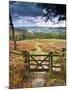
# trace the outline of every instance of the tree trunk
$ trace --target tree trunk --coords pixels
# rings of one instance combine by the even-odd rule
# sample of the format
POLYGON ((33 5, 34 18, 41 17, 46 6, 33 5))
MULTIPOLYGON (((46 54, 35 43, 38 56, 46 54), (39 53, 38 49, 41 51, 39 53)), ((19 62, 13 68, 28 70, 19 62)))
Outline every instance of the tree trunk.
POLYGON ((16 49, 16 42, 15 38, 14 27, 12 22, 12 18, 11 15, 9 15, 11 28, 12 29, 12 33, 14 42, 14 49, 16 49))

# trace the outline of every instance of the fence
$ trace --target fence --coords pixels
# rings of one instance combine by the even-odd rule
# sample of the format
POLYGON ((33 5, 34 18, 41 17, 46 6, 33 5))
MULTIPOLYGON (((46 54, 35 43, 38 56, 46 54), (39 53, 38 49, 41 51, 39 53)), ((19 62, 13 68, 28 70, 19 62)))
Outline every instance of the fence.
POLYGON ((30 53, 26 51, 22 51, 22 53, 19 53, 10 51, 10 53, 18 54, 19 55, 23 55, 25 59, 24 63, 26 64, 26 71, 31 72, 37 72, 48 71, 46 72, 51 71, 49 72, 56 71, 61 71, 61 69, 62 65, 60 64, 54 64, 54 58, 59 57, 61 56, 57 55, 54 55, 53 52, 49 52, 48 54, 30 54, 30 53))

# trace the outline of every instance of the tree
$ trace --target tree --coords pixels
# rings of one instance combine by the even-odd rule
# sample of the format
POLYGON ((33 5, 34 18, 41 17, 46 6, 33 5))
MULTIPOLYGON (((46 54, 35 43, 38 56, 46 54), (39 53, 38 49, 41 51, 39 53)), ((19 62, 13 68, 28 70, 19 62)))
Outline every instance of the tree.
MULTIPOLYGON (((16 49, 16 43, 14 30, 14 26, 13 25, 11 13, 9 13, 10 24, 12 31, 13 38, 14 42, 14 49, 16 49)), ((14 3, 9 3, 12 5, 14 3)))
POLYGON ((58 4, 49 4, 41 3, 43 4, 39 3, 36 5, 41 8, 43 10, 44 14, 42 17, 42 18, 45 17, 47 18, 45 18, 45 22, 47 22, 49 20, 53 22, 54 23, 55 23, 53 19, 54 18, 57 16, 59 16, 58 21, 59 22, 63 20, 66 20, 66 5, 60 4, 62 5, 58 4))

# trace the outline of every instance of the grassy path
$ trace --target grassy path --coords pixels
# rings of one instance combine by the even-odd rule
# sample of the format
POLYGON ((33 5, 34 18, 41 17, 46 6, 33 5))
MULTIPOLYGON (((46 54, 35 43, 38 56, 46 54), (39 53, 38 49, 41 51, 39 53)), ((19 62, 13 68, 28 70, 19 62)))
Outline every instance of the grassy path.
POLYGON ((36 42, 36 47, 38 52, 42 52, 42 50, 39 45, 41 45, 41 43, 36 42))
POLYGON ((44 53, 42 50, 41 46, 40 48, 41 43, 40 42, 36 42, 36 46, 38 54, 39 53, 44 53))

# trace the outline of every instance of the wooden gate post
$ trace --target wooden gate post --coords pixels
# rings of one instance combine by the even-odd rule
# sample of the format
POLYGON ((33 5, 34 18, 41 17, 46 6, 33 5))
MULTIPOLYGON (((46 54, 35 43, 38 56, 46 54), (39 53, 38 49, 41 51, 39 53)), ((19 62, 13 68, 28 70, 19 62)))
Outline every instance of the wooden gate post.
POLYGON ((27 68, 28 64, 28 60, 27 55, 27 51, 23 51, 22 53, 24 58, 25 58, 24 62, 26 67, 25 66, 26 70, 27 71, 28 66, 27 68))
POLYGON ((62 51, 63 61, 64 59, 62 67, 64 74, 65 86, 66 84, 66 48, 62 48, 62 51))
POLYGON ((28 69, 28 73, 30 73, 30 63, 29 52, 27 52, 27 58, 28 68, 27 66, 28 69))
POLYGON ((30 68, 30 64, 29 53, 28 51, 23 51, 23 55, 25 59, 24 63, 25 63, 26 68, 26 72, 28 72, 29 74, 30 68))
POLYGON ((52 57, 53 53, 51 50, 49 53, 49 71, 51 75, 52 73, 52 65, 53 55, 52 57))

